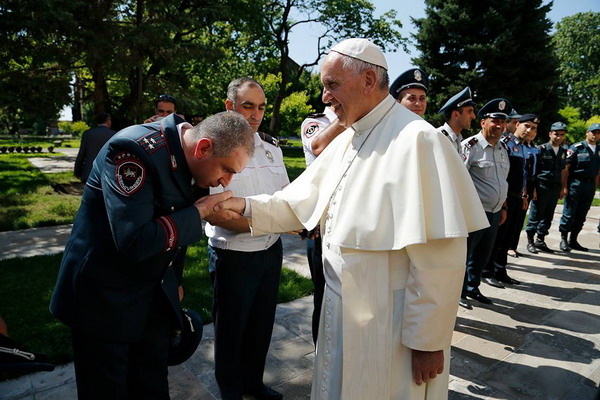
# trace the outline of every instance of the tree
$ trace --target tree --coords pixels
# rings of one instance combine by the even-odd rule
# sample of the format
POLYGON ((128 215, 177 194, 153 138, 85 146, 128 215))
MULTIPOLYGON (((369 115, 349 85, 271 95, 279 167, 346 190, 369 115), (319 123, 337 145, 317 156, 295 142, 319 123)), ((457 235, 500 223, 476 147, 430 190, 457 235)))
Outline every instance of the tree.
POLYGON ((257 42, 266 47, 275 46, 276 66, 272 73, 281 76, 278 92, 273 102, 273 112, 269 129, 270 133, 276 135, 280 129, 280 109, 284 98, 293 92, 301 90, 297 83, 307 68, 315 66, 333 44, 342 39, 352 37, 368 37, 384 49, 394 51, 406 42, 395 28, 401 27, 400 21, 395 19, 396 11, 389 11, 377 19, 374 15, 374 6, 369 0, 265 0, 263 14, 265 19, 264 24, 257 25, 255 32, 257 42), (311 23, 314 31, 319 33, 314 45, 317 51, 315 59, 300 65, 291 60, 289 56, 289 36, 294 27, 311 23))
POLYGON ((520 113, 536 113, 542 117, 543 129, 556 118, 558 108, 558 97, 556 85, 558 79, 557 66, 549 34, 551 24, 546 15, 553 3, 542 5, 542 0, 507 0, 503 1, 483 0, 475 2, 468 0, 426 0, 426 17, 412 21, 418 27, 416 48, 421 52, 421 56, 413 59, 414 64, 422 67, 431 75, 428 114, 430 120, 445 101, 464 87, 469 85, 475 92, 480 106, 493 98, 506 97, 520 113))
POLYGON ((553 37, 557 57, 559 62, 560 84, 567 104, 580 109, 581 115, 584 119, 596 114, 600 114, 600 12, 585 12, 566 17, 556 24, 556 32, 553 37))

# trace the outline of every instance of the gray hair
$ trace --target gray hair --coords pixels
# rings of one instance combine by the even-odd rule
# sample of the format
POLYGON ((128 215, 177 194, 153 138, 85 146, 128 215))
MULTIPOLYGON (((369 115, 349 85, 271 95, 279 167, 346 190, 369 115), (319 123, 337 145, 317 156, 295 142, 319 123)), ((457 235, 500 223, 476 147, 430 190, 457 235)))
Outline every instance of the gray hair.
POLYGON ((247 77, 242 77, 235 79, 229 83, 227 90, 227 99, 235 103, 237 96, 238 90, 243 87, 248 86, 257 86, 263 90, 264 93, 264 89, 258 81, 253 78, 246 76, 247 77))
POLYGON ((376 74, 378 85, 381 90, 388 90, 389 84, 389 76, 387 70, 380 66, 373 64, 333 51, 328 54, 329 57, 333 56, 342 58, 342 64, 343 68, 352 71, 354 75, 358 75, 363 72, 369 69, 374 69, 376 74))
POLYGON ((251 158, 254 154, 254 132, 252 128, 243 116, 240 113, 224 111, 211 116, 205 119, 195 126, 189 131, 194 142, 196 143, 203 138, 207 138, 212 141, 213 149, 212 156, 222 157, 226 157, 239 148, 243 148, 251 158))

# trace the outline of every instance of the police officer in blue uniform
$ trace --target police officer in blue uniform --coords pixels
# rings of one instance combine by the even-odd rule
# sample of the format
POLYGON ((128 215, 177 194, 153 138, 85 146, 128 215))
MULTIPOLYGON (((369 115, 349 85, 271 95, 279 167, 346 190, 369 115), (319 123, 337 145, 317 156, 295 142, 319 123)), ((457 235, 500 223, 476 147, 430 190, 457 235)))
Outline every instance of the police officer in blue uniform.
POLYGON ((571 250, 587 251, 589 250, 577 242, 578 235, 582 228, 594 197, 599 178, 600 160, 600 148, 598 144, 600 140, 600 123, 593 123, 586 132, 586 139, 571 146, 567 152, 568 186, 568 192, 566 196, 559 228, 561 235, 560 250, 567 252, 571 250))
MULTIPOLYGON (((522 227, 519 223, 520 210, 526 207, 527 198, 528 194, 526 190, 528 149, 526 143, 529 132, 533 129, 537 129, 539 118, 533 114, 523 114, 519 120, 515 133, 503 137, 501 141, 505 146, 509 154, 510 168, 508 177, 507 215, 505 223, 500 226, 492 255, 488 264, 488 269, 481 275, 488 278, 493 278, 502 283, 519 284, 519 281, 508 276, 506 268, 507 264, 507 255, 514 232, 520 231, 522 227)), ((486 282, 498 287, 504 286, 492 284, 493 280, 486 280, 486 282)))
POLYGON ((254 146, 252 129, 242 117, 234 113, 222 113, 209 118, 194 128, 174 114, 154 123, 128 127, 111 138, 99 153, 85 187, 81 205, 64 253, 50 307, 51 313, 71 328, 75 368, 79 399, 169 399, 167 375, 168 350, 173 332, 182 328, 181 297, 181 280, 186 246, 200 239, 202 233, 201 220, 213 217, 214 204, 231 196, 230 192, 195 200, 191 183, 203 188, 229 182, 234 174, 242 170, 251 156, 254 146))
POLYGON ((549 133, 550 141, 537 147, 539 151, 538 162, 538 172, 535 179, 536 198, 531 201, 528 221, 526 227, 528 242, 527 247, 528 251, 535 254, 539 250, 547 252, 553 252, 545 242, 545 238, 549 233, 554 213, 558 200, 563 197, 566 187, 566 150, 562 145, 564 141, 567 129, 567 125, 562 122, 554 122, 549 133))

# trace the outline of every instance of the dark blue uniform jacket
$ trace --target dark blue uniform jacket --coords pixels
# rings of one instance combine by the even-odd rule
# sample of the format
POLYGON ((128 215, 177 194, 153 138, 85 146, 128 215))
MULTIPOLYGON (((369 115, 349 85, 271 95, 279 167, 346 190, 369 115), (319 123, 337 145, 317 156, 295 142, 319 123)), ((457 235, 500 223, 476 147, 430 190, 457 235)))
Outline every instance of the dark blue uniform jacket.
POLYGON ((52 314, 68 325, 108 341, 120 342, 137 341, 141 336, 153 298, 163 292, 173 306, 175 321, 181 321, 177 287, 180 283, 186 246, 200 239, 202 231, 199 213, 193 205, 191 177, 181 146, 176 125, 184 120, 172 115, 156 123, 128 127, 116 134, 100 151, 88 180, 70 238, 66 246, 50 308, 52 314))

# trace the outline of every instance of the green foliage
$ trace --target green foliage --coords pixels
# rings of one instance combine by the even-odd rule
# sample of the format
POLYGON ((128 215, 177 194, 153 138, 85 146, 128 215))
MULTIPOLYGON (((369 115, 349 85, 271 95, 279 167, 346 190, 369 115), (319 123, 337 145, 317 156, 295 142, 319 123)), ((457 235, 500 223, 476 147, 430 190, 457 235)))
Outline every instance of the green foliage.
POLYGON ((298 136, 301 124, 308 114, 314 112, 314 109, 308 104, 308 94, 303 90, 302 92, 294 92, 284 99, 281 106, 281 119, 282 117, 281 131, 283 136, 298 136))
POLYGON ((567 106, 559 111, 560 116, 567 122, 568 130, 566 134, 567 142, 571 144, 584 140, 585 140, 586 136, 585 134, 590 125, 594 123, 600 123, 600 115, 595 115, 587 120, 583 120, 581 117, 580 109, 571 106, 567 106))
POLYGON ((74 122, 66 121, 62 121, 58 123, 59 129, 66 134, 71 135, 76 137, 80 137, 84 132, 90 128, 85 122, 81 121, 74 122))
POLYGON ((600 12, 585 12, 566 17, 556 24, 556 32, 553 38, 556 55, 559 61, 560 85, 564 95, 566 103, 570 106, 579 108, 582 118, 589 118, 593 115, 600 115, 600 12))
POLYGON ((417 41, 416 47, 422 55, 413 59, 414 64, 423 67, 430 75, 430 89, 426 119, 430 120, 447 99, 468 85, 476 94, 476 100, 480 107, 492 98, 507 97, 520 113, 536 113, 542 117, 541 131, 546 131, 558 110, 558 94, 555 87, 558 80, 557 65, 549 34, 552 25, 546 15, 553 4, 544 5, 542 0, 523 1, 519 0, 507 0, 499 2, 494 0, 471 1, 467 0, 426 0, 425 18, 413 20, 418 30, 414 36, 417 41))

